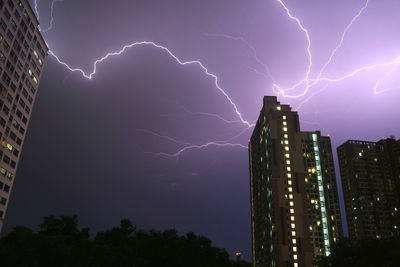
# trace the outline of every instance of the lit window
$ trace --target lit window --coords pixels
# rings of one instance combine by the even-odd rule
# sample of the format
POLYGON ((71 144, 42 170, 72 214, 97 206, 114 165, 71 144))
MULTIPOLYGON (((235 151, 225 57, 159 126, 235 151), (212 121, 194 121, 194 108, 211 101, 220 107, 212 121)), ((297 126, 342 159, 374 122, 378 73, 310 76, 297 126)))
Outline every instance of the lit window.
POLYGON ((287 126, 285 125, 287 125, 287 122, 285 121, 283 121, 283 125, 287 126))
POLYGON ((286 164, 290 165, 288 164, 290 164, 290 160, 286 160, 286 164))
POLYGON ((292 222, 293 221, 295 220, 295 217, 293 216, 290 217, 292 222))
POLYGON ((292 181, 290 180, 288 180, 288 184, 291 185, 292 185, 292 181))
POLYGON ((297 247, 293 247, 293 252, 297 252, 297 247))
POLYGON ((288 188, 289 192, 292 192, 292 187, 290 187, 288 188))
POLYGON ((286 119, 286 115, 284 115, 281 117, 285 120, 286 119))
POLYGON ((294 205, 293 201, 290 201, 289 205, 290 203, 290 206, 292 206, 294 205))
POLYGON ((287 127, 283 127, 283 131, 287 132, 287 127))
POLYGON ((289 151, 289 147, 287 146, 285 146, 285 150, 288 151, 289 151))
POLYGON ((290 227, 294 229, 295 228, 295 224, 293 222, 291 225, 292 226, 290 227))
POLYGON ((294 263, 294 267, 298 267, 298 263, 294 263))
POLYGON ((309 230, 312 231, 312 226, 309 226, 309 230))
POLYGON ((284 138, 288 139, 286 138, 288 138, 288 134, 284 134, 284 138))
POLYGON ((287 175, 288 178, 291 178, 291 174, 289 172, 287 175))
POLYGON ((294 209, 290 209, 290 213, 293 214, 294 214, 294 209))
POLYGON ((292 239, 292 243, 295 244, 296 244, 296 239, 292 239))
POLYGON ((279 106, 277 106, 277 110, 281 110, 281 107, 279 106))
POLYGON ((294 260, 297 260, 297 254, 294 254, 293 257, 294 260))
POLYGON ((294 231, 291 232, 293 237, 294 236, 296 235, 296 232, 294 231))
POLYGON ((288 166, 286 169, 288 170, 286 171, 290 171, 291 169, 292 168, 288 166))
POLYGON ((293 195, 291 194, 289 194, 289 199, 293 199, 293 195))
POLYGON ((290 158, 290 154, 288 153, 286 153, 285 156, 286 158, 290 158))

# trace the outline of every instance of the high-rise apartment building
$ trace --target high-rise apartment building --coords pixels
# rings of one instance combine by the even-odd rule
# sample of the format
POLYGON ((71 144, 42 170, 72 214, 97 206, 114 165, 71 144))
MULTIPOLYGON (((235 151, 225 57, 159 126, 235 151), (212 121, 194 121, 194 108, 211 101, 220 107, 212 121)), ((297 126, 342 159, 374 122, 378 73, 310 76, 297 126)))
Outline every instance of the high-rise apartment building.
POLYGON ((38 29, 38 21, 27 0, 0 0, 0 112, 0 137, 1 141, 0 152, 0 232, 2 227, 8 204, 21 152, 31 113, 37 92, 40 79, 48 49, 44 40, 38 29))
POLYGON ((322 256, 330 254, 330 248, 332 243, 342 236, 342 227, 335 173, 330 138, 321 136, 319 132, 300 132, 300 126, 297 112, 292 111, 289 105, 282 105, 278 102, 276 97, 266 96, 260 114, 249 143, 251 202, 252 247, 253 263, 255 267, 274 266, 280 266, 307 267, 315 265, 322 256))
POLYGON ((399 203, 400 161, 400 141, 390 138, 374 142, 351 140, 346 142, 337 148, 346 213, 349 234, 349 238, 353 240, 367 238, 386 238, 400 235, 400 207, 399 203))

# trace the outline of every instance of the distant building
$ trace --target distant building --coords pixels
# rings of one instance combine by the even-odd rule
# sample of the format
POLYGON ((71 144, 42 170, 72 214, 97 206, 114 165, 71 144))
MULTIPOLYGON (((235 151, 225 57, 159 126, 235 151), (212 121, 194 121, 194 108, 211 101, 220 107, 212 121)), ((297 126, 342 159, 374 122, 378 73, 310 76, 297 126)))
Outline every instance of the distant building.
POLYGON ((390 138, 374 142, 350 140, 346 142, 337 148, 346 213, 350 239, 376 238, 398 236, 400 235, 400 207, 399 203, 400 197, 399 191, 400 173, 400 141, 390 138))
POLYGON ((289 266, 298 267, 315 265, 321 256, 329 255, 332 243, 342 237, 342 227, 335 173, 330 138, 320 135, 320 132, 300 132, 300 126, 297 112, 291 111, 290 105, 282 105, 278 102, 276 97, 266 96, 249 144, 251 201, 252 250, 254 267, 271 266, 289 266))
POLYGON ((0 139, 1 144, 0 149, 0 232, 2 227, 8 204, 25 137, 44 64, 48 49, 38 29, 38 21, 27 0, 10 0, 8 1, 0 1, 0 116, 0 139))

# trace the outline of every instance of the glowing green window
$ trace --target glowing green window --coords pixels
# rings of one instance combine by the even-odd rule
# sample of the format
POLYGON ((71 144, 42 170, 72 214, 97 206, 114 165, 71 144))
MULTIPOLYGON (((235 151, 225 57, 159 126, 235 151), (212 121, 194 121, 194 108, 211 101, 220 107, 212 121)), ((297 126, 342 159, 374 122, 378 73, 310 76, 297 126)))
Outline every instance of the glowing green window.
POLYGON ((6 170, 4 168, 0 168, 0 173, 4 176, 6 176, 6 170))

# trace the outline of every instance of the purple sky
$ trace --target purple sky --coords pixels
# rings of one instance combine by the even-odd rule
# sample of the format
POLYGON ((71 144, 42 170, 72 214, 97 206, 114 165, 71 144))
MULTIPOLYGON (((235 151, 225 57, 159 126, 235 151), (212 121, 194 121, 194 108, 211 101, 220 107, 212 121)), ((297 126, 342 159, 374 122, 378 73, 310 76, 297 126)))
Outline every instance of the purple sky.
MULTIPOLYGON (((42 217, 51 213, 59 215, 79 214, 82 227, 90 226, 93 232, 114 226, 125 216, 140 228, 176 228, 182 233, 193 231, 211 238, 216 245, 226 248, 231 254, 239 250, 250 259, 250 214, 248 160, 247 150, 243 148, 210 146, 202 149, 187 150, 176 158, 154 155, 146 152, 175 153, 185 146, 153 135, 149 131, 187 143, 200 145, 212 141, 229 140, 246 146, 251 129, 232 139, 248 127, 241 123, 226 123, 214 116, 208 116, 201 113, 217 114, 227 120, 239 120, 233 107, 198 65, 181 66, 166 52, 151 46, 137 46, 120 55, 100 63, 92 80, 87 80, 78 72, 73 73, 48 56, 9 207, 4 230, 8 231, 17 224, 34 227, 41 222, 42 217)), ((264 95, 276 95, 272 88, 274 82, 284 89, 304 79, 308 66, 307 39, 294 20, 289 19, 281 5, 276 0, 238 1, 120 1, 66 1, 54 4, 54 24, 52 29, 43 34, 51 50, 72 67, 78 67, 90 74, 94 61, 109 52, 120 50, 123 45, 139 41, 152 41, 166 47, 182 61, 199 60, 219 79, 219 84, 234 102, 246 121, 257 120, 264 95), (257 51, 257 60, 249 45, 257 51)), ((333 149, 349 139, 377 140, 392 135, 400 136, 400 89, 399 68, 381 67, 362 72, 349 79, 328 84, 321 82, 310 88, 305 96, 298 98, 278 98, 283 103, 289 103, 295 108, 302 104, 299 112, 302 130, 319 130, 332 136, 333 149), (383 93, 374 94, 375 83, 386 76, 377 89, 383 93)), ((400 55, 400 16, 400 3, 396 0, 370 0, 368 6, 348 31, 340 48, 322 76, 335 79, 366 65, 391 62, 400 55)), ((337 44, 345 28, 365 4, 363 0, 318 1, 314 0, 288 1, 284 3, 309 32, 313 62, 309 78, 315 78, 337 44)), ((37 0, 42 30, 49 26, 51 1, 37 0)), ((286 94, 304 92, 304 86, 286 94)))

